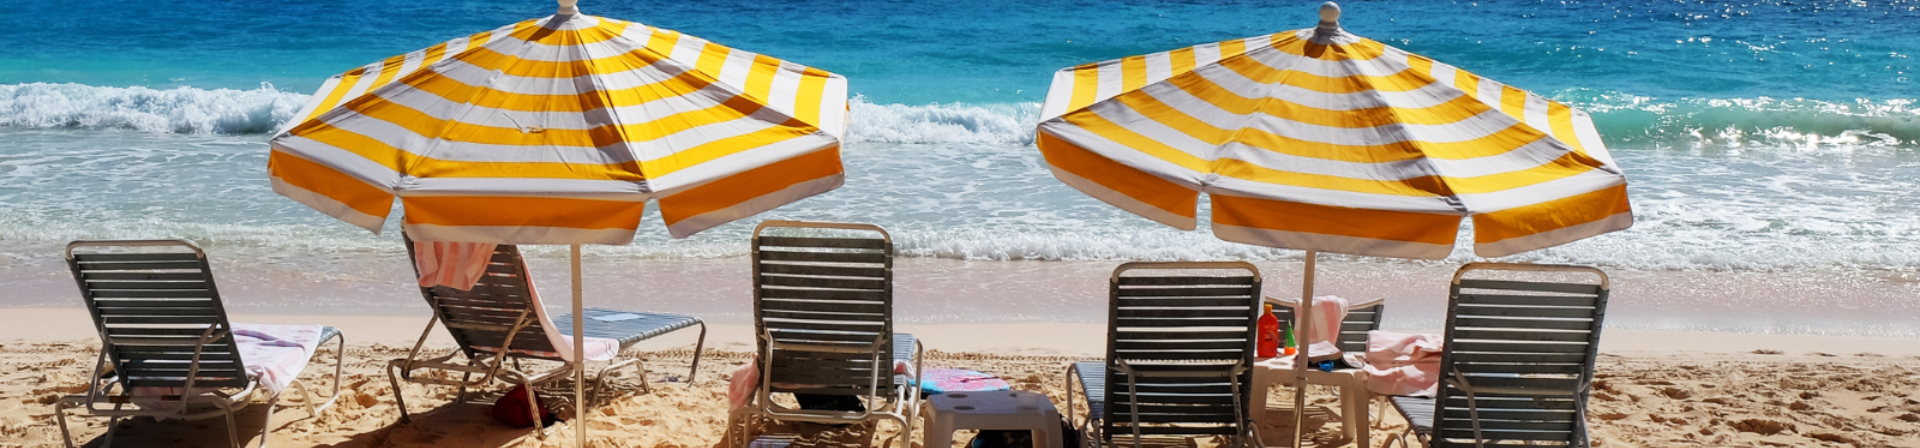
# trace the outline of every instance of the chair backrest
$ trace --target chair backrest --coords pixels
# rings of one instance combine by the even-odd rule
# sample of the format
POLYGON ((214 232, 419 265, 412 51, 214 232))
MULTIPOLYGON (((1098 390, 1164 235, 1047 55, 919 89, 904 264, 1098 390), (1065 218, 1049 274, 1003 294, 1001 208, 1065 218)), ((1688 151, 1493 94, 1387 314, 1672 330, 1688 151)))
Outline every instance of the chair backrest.
POLYGON ((769 373, 762 381, 773 385, 770 391, 830 395, 867 395, 894 388, 892 263, 893 247, 887 231, 875 225, 781 221, 765 221, 756 228, 752 242, 755 323, 761 351, 769 373), (873 387, 876 373, 878 377, 878 392, 873 387))
MULTIPOLYGON (((1377 300, 1373 302, 1361 305, 1351 306, 1342 321, 1340 332, 1335 341, 1336 347, 1345 352, 1362 353, 1366 352, 1368 332, 1379 329, 1383 317, 1385 305, 1385 300, 1377 300)), ((1292 307, 1276 304, 1274 311, 1275 316, 1284 322, 1291 322, 1295 321, 1292 307)))
POLYGON ((1110 298, 1105 418, 1102 431, 1109 442, 1116 435, 1246 435, 1244 410, 1251 390, 1251 372, 1261 300, 1258 268, 1245 262, 1159 263, 1134 262, 1121 265, 1110 279, 1110 298))
POLYGON ((1443 381, 1437 395, 1434 446, 1475 447, 1477 418, 1479 438, 1489 444, 1513 441, 1534 444, 1585 446, 1587 440, 1584 419, 1587 385, 1592 378, 1609 286, 1606 274, 1592 267, 1495 263, 1471 263, 1459 269, 1451 287, 1444 348, 1440 366, 1443 381), (1515 280, 1521 278, 1552 277, 1553 281, 1515 280), (1472 391, 1460 388, 1461 376, 1472 391), (1569 281, 1591 275, 1591 281, 1569 281))
MULTIPOLYGON (((420 287, 422 295, 457 344, 470 358, 481 354, 509 350, 552 353, 558 351, 547 337, 540 321, 534 311, 533 292, 524 261, 516 245, 497 245, 480 280, 469 290, 464 291, 445 286, 420 287)), ((410 258, 414 263, 415 278, 419 278, 418 261, 414 241, 403 236, 410 258)))
MULTIPOLYGON (((246 387, 249 381, 204 252, 190 242, 179 240, 133 240, 129 241, 76 241, 67 245, 66 259, 103 342, 103 351, 122 387, 186 388, 191 376, 193 389, 246 387)), ((191 390, 173 393, 195 394, 191 390)))

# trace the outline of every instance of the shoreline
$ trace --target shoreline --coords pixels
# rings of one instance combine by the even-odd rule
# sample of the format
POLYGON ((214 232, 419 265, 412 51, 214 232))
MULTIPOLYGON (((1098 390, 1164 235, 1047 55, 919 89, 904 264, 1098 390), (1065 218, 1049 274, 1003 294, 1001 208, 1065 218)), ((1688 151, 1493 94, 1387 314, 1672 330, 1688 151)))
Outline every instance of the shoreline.
MULTIPOLYGON (((1810 334, 1920 338, 1920 276, 1908 271, 1652 271, 1606 268, 1614 281, 1606 318, 1610 329, 1725 332, 1749 334, 1810 334)), ((904 324, 1051 322, 1097 323, 1105 320, 1107 279, 1120 261, 1004 261, 898 257, 895 266, 896 322, 904 324)), ((314 259, 252 260, 247 254, 212 251, 213 270, 230 311, 241 314, 426 315, 426 307, 408 278, 411 271, 404 254, 334 254, 314 259)), ((745 257, 660 260, 599 257, 584 262, 586 302, 591 306, 697 315, 713 323, 751 323, 751 277, 745 257)), ((1315 294, 1341 296, 1353 301, 1383 299, 1389 306, 1382 329, 1409 331, 1442 327, 1448 285, 1457 264, 1442 262, 1324 260, 1316 276, 1315 294)), ((21 259, 0 258, 0 284, 8 285, 10 293, 0 298, 0 309, 79 306, 72 280, 57 252, 21 259)), ((529 268, 551 310, 565 305, 568 281, 566 259, 540 256, 537 252, 528 257, 529 268)), ((1301 263, 1296 260, 1260 261, 1266 296, 1293 298, 1300 293, 1301 263)))

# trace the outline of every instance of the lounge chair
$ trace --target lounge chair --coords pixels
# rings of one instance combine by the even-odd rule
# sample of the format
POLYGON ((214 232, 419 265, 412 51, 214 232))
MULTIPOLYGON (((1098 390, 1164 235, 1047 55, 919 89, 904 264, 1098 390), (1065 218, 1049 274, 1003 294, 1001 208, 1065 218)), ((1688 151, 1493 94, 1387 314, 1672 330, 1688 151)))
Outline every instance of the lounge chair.
POLYGON ((245 337, 236 337, 236 326, 229 322, 203 250, 183 240, 132 240, 124 241, 75 241, 67 246, 66 259, 103 344, 84 395, 66 396, 53 405, 66 446, 74 446, 66 421, 68 409, 83 408, 90 415, 111 418, 103 445, 110 445, 120 418, 149 417, 160 419, 201 419, 225 416, 231 447, 241 446, 233 413, 249 405, 257 389, 268 392, 267 409, 259 446, 266 447, 273 411, 283 389, 298 389, 308 413, 315 418, 338 399, 345 338, 333 327, 240 324, 245 337), (287 348, 261 343, 267 339, 299 346, 291 350, 313 350, 331 340, 337 343, 332 395, 321 404, 306 384, 297 380, 314 353, 287 355, 287 348), (275 364, 249 364, 242 354, 250 353, 254 362, 275 364))
POLYGON ((1609 288, 1607 274, 1593 267, 1494 263, 1471 263, 1459 269, 1452 283, 1440 370, 1442 380, 1436 398, 1392 397, 1393 406, 1411 423, 1409 431, 1397 439, 1404 447, 1410 434, 1427 447, 1474 447, 1507 443, 1583 447, 1588 445, 1585 410, 1609 288), (1493 278, 1467 279, 1468 273, 1506 271, 1493 278), (1556 281, 1528 281, 1510 280, 1519 277, 1549 277, 1556 281), (1592 276, 1592 282, 1566 282, 1559 279, 1592 276))
POLYGON ((1076 424, 1088 446, 1107 446, 1117 437, 1131 435, 1136 448, 1150 435, 1226 435, 1244 444, 1257 443, 1258 437, 1246 413, 1256 339, 1256 319, 1260 312, 1260 276, 1255 266, 1242 262, 1178 263, 1132 263, 1122 264, 1111 277, 1107 360, 1077 362, 1068 370, 1068 422, 1076 424), (1074 415, 1074 391, 1076 383, 1085 398, 1088 414, 1083 421, 1074 415), (1155 275, 1142 275, 1134 271, 1154 271, 1155 275))
POLYGON ((913 336, 893 331, 892 243, 885 229, 865 224, 765 221, 756 228, 752 242, 755 323, 760 381, 751 402, 730 414, 729 428, 740 429, 730 440, 738 447, 754 436, 751 423, 764 419, 832 424, 844 424, 889 419, 902 425, 902 444, 912 432, 920 401, 919 377, 922 346, 913 336), (837 397, 865 398, 860 410, 791 408, 773 401, 775 393, 794 394, 796 399, 812 398, 830 402, 837 397), (896 365, 911 359, 911 369, 896 369, 896 365))
MULTIPOLYGON (((388 371, 403 422, 411 422, 399 381, 460 387, 458 400, 465 402, 468 388, 484 387, 496 379, 525 387, 530 414, 538 415, 533 386, 570 376, 572 367, 545 329, 550 325, 564 335, 617 340, 620 353, 642 340, 698 325, 700 330, 686 382, 692 384, 697 376, 699 359, 704 347, 706 327, 700 318, 676 314, 635 312, 596 308, 583 309, 585 331, 577 334, 571 327, 571 314, 542 319, 541 304, 516 245, 497 245, 480 280, 469 290, 464 291, 445 286, 420 287, 421 294, 435 313, 407 358, 389 360, 388 371), (442 356, 423 359, 421 351, 436 325, 446 329, 458 347, 442 356), (522 360, 552 361, 560 364, 551 370, 530 374, 519 370, 522 360), (417 371, 436 371, 460 374, 458 378, 440 375, 417 375, 417 371)), ((644 363, 639 358, 613 359, 594 376, 585 409, 594 406, 609 372, 630 367, 637 368, 643 390, 649 390, 644 363)), ((411 259, 418 259, 412 240, 405 240, 411 259)), ((542 439, 546 431, 536 431, 542 439)))

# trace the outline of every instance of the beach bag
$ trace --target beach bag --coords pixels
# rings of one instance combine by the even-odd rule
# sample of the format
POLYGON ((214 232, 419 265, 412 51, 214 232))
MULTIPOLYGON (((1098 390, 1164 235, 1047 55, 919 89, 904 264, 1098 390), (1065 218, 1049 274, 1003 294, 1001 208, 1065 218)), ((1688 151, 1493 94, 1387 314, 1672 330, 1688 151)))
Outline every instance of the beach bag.
POLYGON ((542 399, 538 404, 539 416, 528 415, 528 395, 524 386, 516 385, 496 401, 491 410, 492 417, 497 421, 510 427, 521 428, 531 427, 538 423, 543 426, 548 425, 558 420, 542 399))

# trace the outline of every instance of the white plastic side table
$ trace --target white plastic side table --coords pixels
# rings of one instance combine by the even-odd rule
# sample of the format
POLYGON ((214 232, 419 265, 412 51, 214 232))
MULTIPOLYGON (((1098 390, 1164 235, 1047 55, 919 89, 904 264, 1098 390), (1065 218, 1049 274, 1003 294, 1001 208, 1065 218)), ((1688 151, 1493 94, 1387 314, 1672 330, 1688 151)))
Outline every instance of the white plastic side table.
MULTIPOLYGON (((1339 387, 1342 405, 1341 415, 1343 436, 1357 447, 1367 447, 1370 442, 1369 405, 1373 398, 1367 386, 1365 372, 1359 369, 1336 369, 1330 373, 1311 368, 1306 373, 1307 383, 1311 385, 1327 385, 1339 387)), ((1250 402, 1250 416, 1257 421, 1266 421, 1267 394, 1270 387, 1277 384, 1291 385, 1293 372, 1292 367, 1280 368, 1285 360, 1279 358, 1256 361, 1253 376, 1254 389, 1250 402)))
POLYGON ((1056 407, 1045 395, 1024 391, 993 391, 989 392, 951 392, 929 397, 922 405, 924 432, 923 447, 928 448, 947 448, 952 446, 954 431, 961 429, 990 430, 1032 430, 1035 448, 1056 448, 1060 421, 1056 407))

